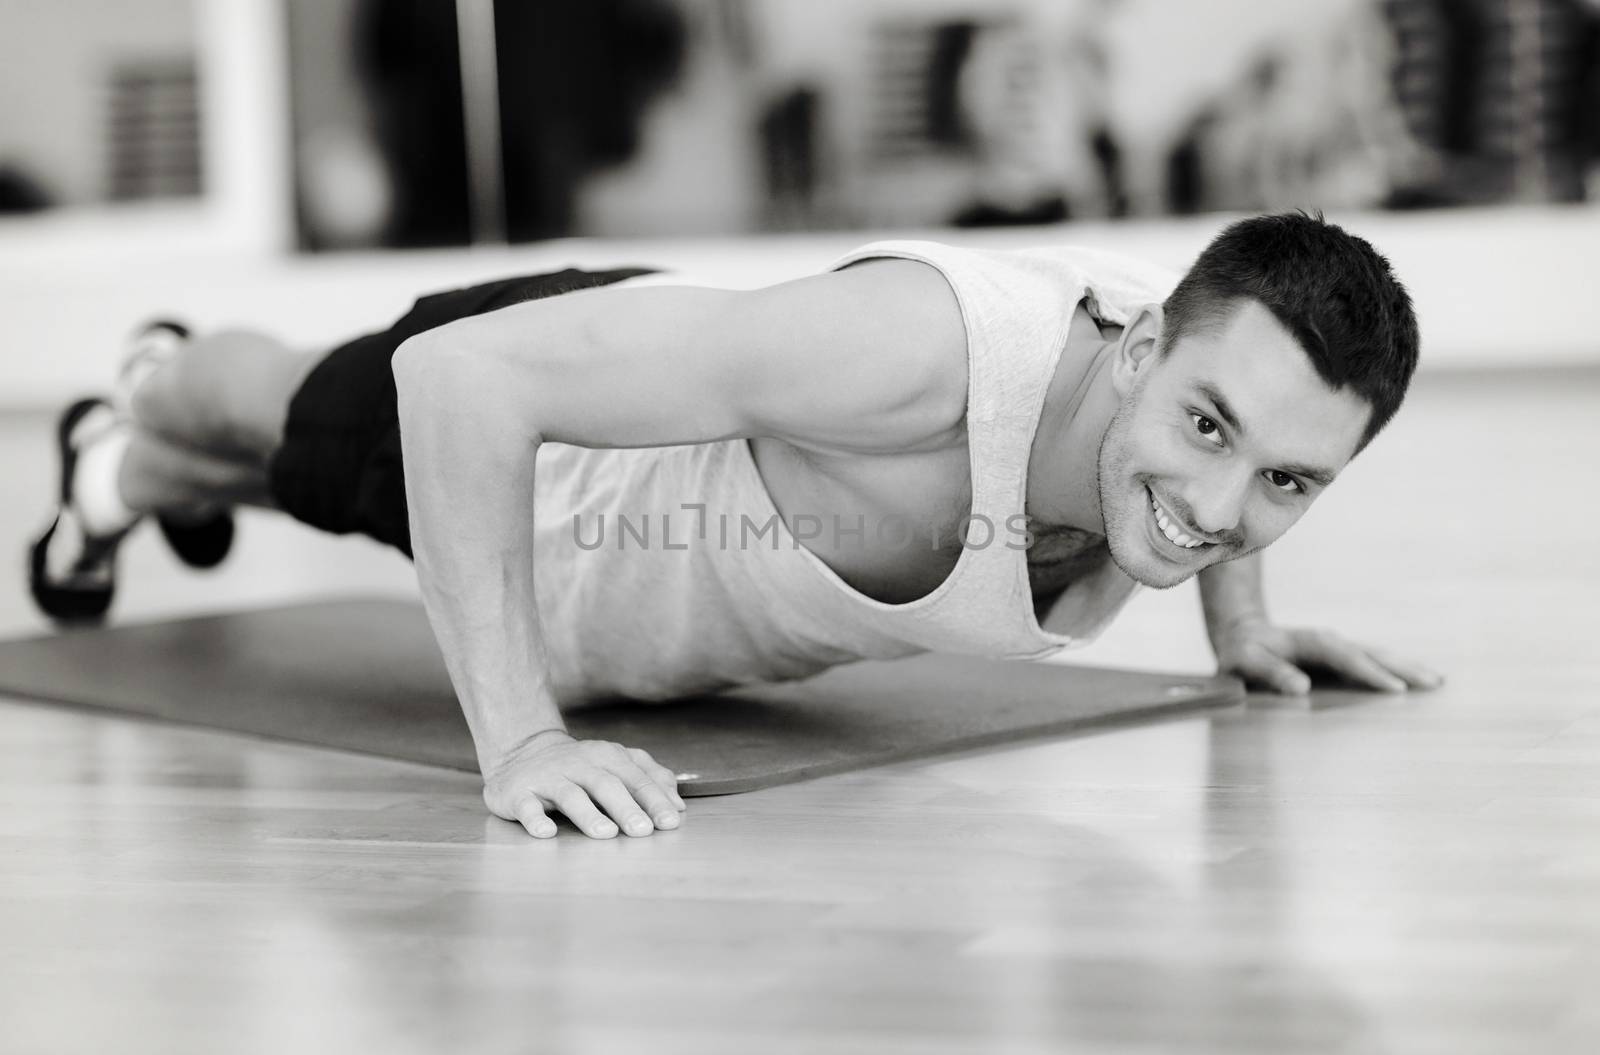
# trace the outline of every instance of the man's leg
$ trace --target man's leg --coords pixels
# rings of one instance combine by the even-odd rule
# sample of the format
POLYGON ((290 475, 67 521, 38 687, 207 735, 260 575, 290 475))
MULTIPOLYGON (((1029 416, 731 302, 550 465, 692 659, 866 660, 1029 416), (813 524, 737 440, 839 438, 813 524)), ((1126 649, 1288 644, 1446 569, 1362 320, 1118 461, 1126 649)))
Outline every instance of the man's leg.
POLYGON ((302 354, 261 333, 230 331, 192 339, 180 327, 160 323, 138 335, 126 364, 115 407, 96 398, 68 406, 58 423, 63 489, 55 517, 30 547, 30 585, 40 609, 58 620, 99 620, 108 609, 114 592, 116 551, 122 538, 146 514, 156 514, 169 543, 186 564, 209 568, 225 557, 234 534, 230 507, 243 502, 277 509, 312 527, 339 534, 357 532, 411 555, 391 357, 406 339, 452 321, 524 301, 602 286, 650 273, 650 268, 625 268, 601 272, 567 271, 513 278, 422 297, 386 330, 360 336, 324 354, 302 354))
POLYGON ((205 519, 223 507, 244 504, 274 508, 267 490, 265 471, 250 461, 228 459, 172 443, 158 435, 135 426, 122 457, 116 480, 119 498, 134 515, 161 514, 192 522, 205 519))
POLYGON ((135 381, 129 402, 132 431, 116 480, 121 501, 135 514, 159 513, 202 518, 209 510, 242 503, 273 508, 266 468, 282 441, 289 403, 301 381, 320 358, 320 353, 301 353, 262 333, 226 331, 185 341, 174 356, 135 381))
POLYGON ((510 278, 422 297, 387 329, 357 337, 326 353, 303 354, 260 332, 232 331, 192 339, 146 378, 137 379, 129 410, 138 430, 119 471, 117 488, 131 511, 203 517, 210 508, 242 503, 278 508, 310 526, 337 533, 358 532, 410 554, 390 357, 406 339, 449 322, 521 302, 606 285, 650 273, 645 267, 592 272, 574 270, 510 278))
POLYGON ((96 621, 105 615, 114 594, 117 550, 123 538, 146 514, 154 514, 174 551, 187 565, 212 568, 226 556, 235 534, 231 506, 242 503, 273 506, 266 466, 281 441, 288 403, 300 380, 319 357, 298 354, 264 335, 230 332, 192 341, 176 327, 161 323, 135 337, 112 402, 96 398, 78 400, 64 411, 57 427, 62 470, 60 503, 53 519, 29 547, 30 589, 41 610, 58 621, 96 621))

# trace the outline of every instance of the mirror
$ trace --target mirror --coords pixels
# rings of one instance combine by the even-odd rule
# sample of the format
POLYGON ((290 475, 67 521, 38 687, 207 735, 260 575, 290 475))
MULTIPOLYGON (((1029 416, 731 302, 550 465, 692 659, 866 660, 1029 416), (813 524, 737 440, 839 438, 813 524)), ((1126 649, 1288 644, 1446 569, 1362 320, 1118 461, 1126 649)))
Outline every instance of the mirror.
POLYGON ((131 202, 196 198, 205 190, 194 0, 0 0, 0 161, 0 215, 131 202))

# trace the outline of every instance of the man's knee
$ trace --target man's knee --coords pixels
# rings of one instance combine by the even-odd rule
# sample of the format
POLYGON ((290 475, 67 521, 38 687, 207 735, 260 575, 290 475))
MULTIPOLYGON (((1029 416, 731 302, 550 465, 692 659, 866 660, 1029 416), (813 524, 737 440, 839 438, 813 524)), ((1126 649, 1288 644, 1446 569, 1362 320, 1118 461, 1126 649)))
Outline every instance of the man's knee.
POLYGON ((172 360, 153 372, 131 396, 134 417, 146 426, 194 446, 226 454, 267 454, 280 441, 286 406, 302 375, 302 357, 271 336, 251 330, 235 329, 214 332, 191 340, 172 360))

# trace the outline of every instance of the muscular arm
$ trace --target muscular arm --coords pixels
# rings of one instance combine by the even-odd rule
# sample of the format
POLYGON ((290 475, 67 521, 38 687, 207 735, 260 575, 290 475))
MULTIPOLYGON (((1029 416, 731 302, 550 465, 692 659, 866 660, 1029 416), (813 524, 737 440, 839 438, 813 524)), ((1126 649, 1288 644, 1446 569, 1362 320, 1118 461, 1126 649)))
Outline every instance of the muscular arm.
POLYGON ((615 816, 630 835, 650 792, 632 782, 670 783, 670 772, 615 745, 592 748, 583 758, 551 760, 550 752, 570 745, 551 688, 535 597, 531 531, 536 451, 545 440, 590 447, 646 447, 765 435, 841 449, 887 450, 942 432, 964 412, 966 340, 954 298, 937 273, 918 263, 891 261, 745 293, 666 287, 588 291, 519 305, 433 330, 403 345, 394 361, 413 550, 425 605, 474 738, 491 810, 541 835, 554 832, 543 810, 559 809, 592 836, 615 834, 599 811, 615 816))
POLYGON ((1266 619, 1260 554, 1253 554, 1244 558, 1215 565, 1202 570, 1198 576, 1207 631, 1214 648, 1220 636, 1243 621, 1266 619))

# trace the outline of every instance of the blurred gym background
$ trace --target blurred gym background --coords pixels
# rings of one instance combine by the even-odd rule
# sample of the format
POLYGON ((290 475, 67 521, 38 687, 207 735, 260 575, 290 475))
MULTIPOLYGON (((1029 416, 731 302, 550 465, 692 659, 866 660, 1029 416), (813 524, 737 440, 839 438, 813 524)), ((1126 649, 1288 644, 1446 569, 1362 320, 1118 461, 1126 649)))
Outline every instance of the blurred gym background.
POLYGON ((210 172, 208 142, 239 123, 256 129, 256 158, 288 176, 292 220, 279 239, 299 250, 460 245, 572 235, 671 235, 853 227, 978 226, 1288 207, 1412 209, 1514 202, 1584 202, 1600 190, 1600 5, 1572 0, 1331 0, 1299 5, 1121 0, 609 0, 581 3, 468 0, 285 0, 260 4, 190 0, 3 0, 0 205, 7 212, 204 197, 227 172, 210 172), (261 80, 262 110, 234 112, 211 79, 232 78, 242 49, 261 80))
POLYGON ((198 324, 264 324, 307 342, 330 340, 394 313, 417 291, 550 264, 649 259, 724 285, 754 285, 808 272, 867 238, 906 233, 995 246, 1077 239, 1183 265, 1231 214, 1308 205, 1350 222, 1391 254, 1415 290, 1429 341, 1429 363, 1589 359, 1600 318, 1588 289, 1600 238, 1600 3, 1595 0, 1333 0, 1269 6, 1245 0, 336 0, 0 0, 0 305, 9 338, 0 366, 0 405, 46 406, 102 381, 128 324, 156 312, 182 312, 198 324))

